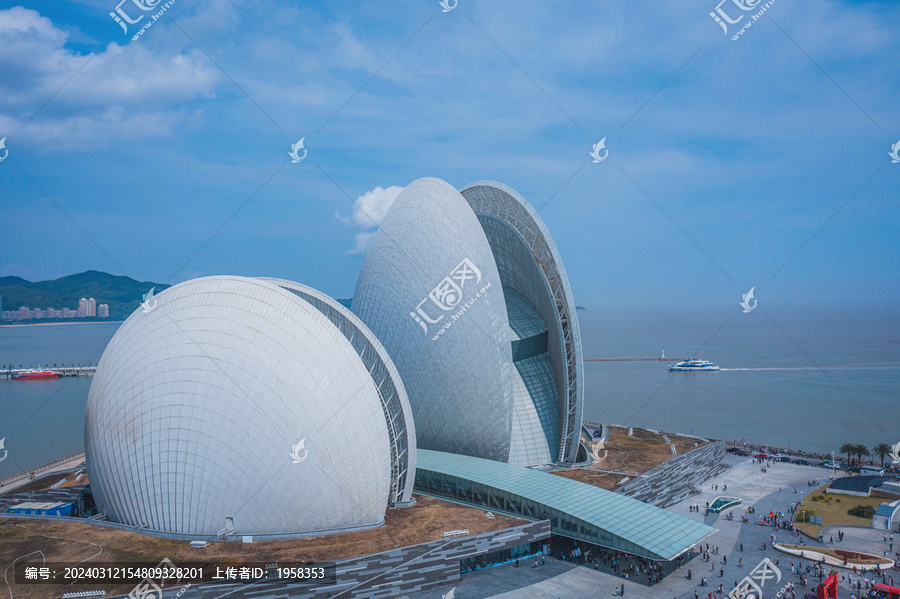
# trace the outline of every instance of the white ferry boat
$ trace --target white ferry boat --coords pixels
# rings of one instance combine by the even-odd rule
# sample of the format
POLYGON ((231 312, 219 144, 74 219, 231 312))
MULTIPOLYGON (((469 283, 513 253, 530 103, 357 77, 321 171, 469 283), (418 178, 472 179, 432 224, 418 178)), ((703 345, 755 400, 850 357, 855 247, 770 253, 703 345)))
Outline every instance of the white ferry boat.
POLYGON ((719 366, 706 360, 688 359, 668 367, 670 371, 719 371, 719 366))

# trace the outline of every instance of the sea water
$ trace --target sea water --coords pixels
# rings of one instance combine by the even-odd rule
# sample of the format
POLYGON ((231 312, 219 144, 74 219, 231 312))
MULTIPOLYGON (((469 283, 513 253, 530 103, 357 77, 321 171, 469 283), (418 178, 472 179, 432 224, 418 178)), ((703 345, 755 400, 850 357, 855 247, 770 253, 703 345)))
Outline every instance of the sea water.
MULTIPOLYGON (((703 310, 603 309, 578 310, 585 358, 656 357, 664 349, 671 362, 585 362, 585 420, 651 428, 816 452, 836 451, 842 443, 895 444, 900 440, 900 314, 882 309, 797 310, 772 313, 717 313, 703 310), (711 360, 723 368, 718 372, 669 372, 666 365, 688 357, 711 360)), ((0 439, 5 437, 6 459, 0 462, 0 479, 83 450, 84 442, 84 414, 91 377, 27 381, 0 380, 0 439)), ((77 325, 0 327, 0 364, 29 367, 96 363, 118 326, 117 322, 77 325)))

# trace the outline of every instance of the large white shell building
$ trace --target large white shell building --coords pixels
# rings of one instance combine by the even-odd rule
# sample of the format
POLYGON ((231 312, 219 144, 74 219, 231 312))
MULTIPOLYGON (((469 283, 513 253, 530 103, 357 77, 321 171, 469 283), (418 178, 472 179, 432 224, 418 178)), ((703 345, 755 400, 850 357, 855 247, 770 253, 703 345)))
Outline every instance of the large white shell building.
POLYGON ((112 521, 174 536, 205 537, 226 533, 265 536, 298 536, 350 530, 381 525, 387 506, 410 503, 415 467, 415 431, 405 390, 384 348, 350 311, 316 290, 286 281, 219 276, 192 280, 162 291, 149 311, 138 309, 119 329, 104 352, 91 387, 86 414, 85 447, 92 493, 98 510, 112 521))
POLYGON ((524 198, 503 184, 487 181, 474 183, 459 191, 440 179, 424 178, 413 182, 398 195, 383 221, 366 256, 351 307, 382 342, 398 368, 408 392, 416 423, 418 447, 524 465, 578 461, 583 407, 583 371, 581 342, 575 306, 561 258, 542 220, 524 198))
POLYGON ((584 455, 580 441, 583 393, 581 342, 572 294, 557 250, 537 212, 514 190, 495 182, 477 182, 458 191, 442 180, 425 177, 408 185, 391 206, 365 258, 350 310, 314 289, 285 280, 219 276, 195 279, 167 289, 129 317, 113 337, 99 363, 87 404, 85 443, 91 490, 98 510, 112 522, 178 538, 220 538, 235 535, 290 537, 353 530, 383 524, 386 507, 411 505, 418 447, 521 465, 579 461, 584 455))

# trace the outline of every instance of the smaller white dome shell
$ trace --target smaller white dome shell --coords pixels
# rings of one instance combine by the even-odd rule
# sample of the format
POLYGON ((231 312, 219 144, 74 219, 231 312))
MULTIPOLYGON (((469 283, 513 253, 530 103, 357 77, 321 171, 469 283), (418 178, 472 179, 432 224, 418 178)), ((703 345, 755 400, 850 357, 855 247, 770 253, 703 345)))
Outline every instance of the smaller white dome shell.
POLYGON ((87 405, 85 442, 91 489, 99 510, 112 521, 180 535, 214 535, 226 528, 245 535, 279 534, 299 535, 381 525, 390 492, 391 466, 387 427, 376 386, 350 342, 323 314, 299 297, 271 283, 243 277, 221 276, 191 280, 161 292, 152 311, 137 310, 120 328, 104 352, 92 384, 87 405))

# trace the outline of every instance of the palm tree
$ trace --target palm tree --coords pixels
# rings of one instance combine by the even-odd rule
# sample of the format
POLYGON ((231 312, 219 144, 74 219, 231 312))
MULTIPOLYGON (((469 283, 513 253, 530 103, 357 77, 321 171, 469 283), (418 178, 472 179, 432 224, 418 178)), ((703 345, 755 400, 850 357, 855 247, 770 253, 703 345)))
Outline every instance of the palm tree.
POLYGON ((843 443, 839 449, 839 453, 847 455, 847 461, 849 466, 851 460, 851 454, 855 453, 855 445, 848 443, 843 443))
POLYGON ((856 444, 854 453, 858 456, 859 463, 861 464, 862 457, 866 456, 867 457, 871 455, 869 449, 863 444, 856 444))
POLYGON ((872 454, 880 458, 882 469, 884 466, 884 461, 886 457, 892 455, 894 449, 889 445, 885 443, 880 443, 872 448, 872 454))

